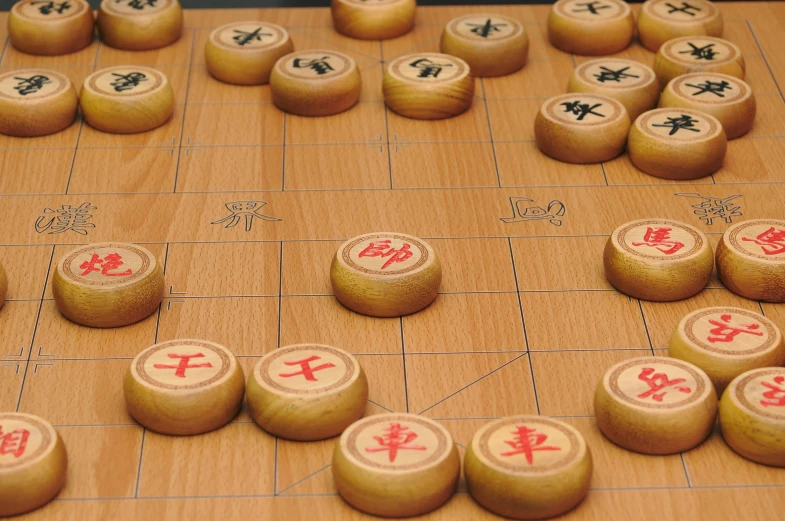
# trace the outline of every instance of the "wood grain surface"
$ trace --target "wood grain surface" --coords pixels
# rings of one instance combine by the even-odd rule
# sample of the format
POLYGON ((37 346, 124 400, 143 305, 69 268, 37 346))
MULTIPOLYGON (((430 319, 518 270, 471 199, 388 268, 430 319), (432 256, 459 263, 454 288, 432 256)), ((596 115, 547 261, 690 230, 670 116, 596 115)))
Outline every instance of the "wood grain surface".
MULTIPOLYGON (((534 144, 533 119, 543 100, 564 92, 574 67, 590 58, 569 55, 548 45, 545 24, 550 6, 484 6, 480 9, 520 19, 530 37, 530 62, 509 77, 477 79, 473 108, 449 121, 413 121, 386 110, 380 91, 384 63, 411 52, 437 52, 442 28, 452 18, 478 11, 479 7, 419 7, 414 31, 385 42, 351 40, 333 31, 328 9, 266 9, 186 10, 183 37, 168 48, 134 53, 111 49, 96 41, 80 52, 58 57, 28 56, 5 44, 0 57, 0 71, 42 66, 65 73, 78 89, 86 76, 103 67, 135 63, 159 69, 170 78, 176 99, 174 118, 152 132, 127 137, 101 133, 78 121, 61 133, 32 140, 0 136, 0 258, 9 276, 8 299, 0 314, 0 408, 48 418, 62 434, 72 459, 66 489, 52 504, 21 519, 32 520, 319 519, 323 521, 368 519, 337 497, 329 467, 335 439, 310 444, 279 440, 259 430, 245 410, 228 427, 198 438, 171 438, 150 433, 132 421, 122 399, 122 378, 132 358, 147 346, 170 339, 200 337, 223 344, 237 355, 246 373, 264 355, 284 345, 307 342, 333 345, 356 355, 371 384, 367 413, 410 412, 437 420, 453 434, 461 452, 484 421, 506 415, 537 414, 557 417, 581 431, 591 448, 596 468, 587 500, 563 519, 696 519, 770 521, 785 505, 785 471, 750 463, 728 449, 717 430, 703 445, 681 455, 655 457, 626 452, 603 438, 593 419, 592 400, 597 381, 612 364, 638 356, 664 356, 672 330, 684 314, 706 306, 734 306, 761 312, 785 329, 785 304, 761 304, 734 296, 714 276, 707 289, 688 300, 670 303, 641 302, 617 293, 604 278, 601 253, 608 234, 625 221, 654 217, 686 221, 706 234, 713 247, 730 224, 753 218, 782 218, 785 205, 785 56, 779 49, 785 25, 784 2, 718 3, 726 22, 724 37, 741 47, 748 67, 746 79, 758 99, 758 116, 751 133, 731 142, 721 171, 690 183, 655 179, 636 170, 626 154, 601 165, 567 165, 541 155, 534 144), (360 104, 344 114, 316 119, 285 115, 272 105, 268 86, 239 87, 221 84, 206 73, 202 48, 212 28, 248 18, 287 26, 297 49, 332 48, 356 59, 364 81, 360 104), (152 251, 166 268, 166 295, 158 314, 128 328, 100 331, 72 324, 57 312, 50 290, 52 263, 76 245, 104 241, 138 242, 152 251), (331 295, 328 266, 337 246, 352 236, 390 229, 427 239, 443 260, 444 276, 439 296, 424 312, 401 319, 368 318, 346 310, 331 295), (75 226, 58 226, 57 216, 81 216, 75 226)), ((462 481, 453 500, 423 519, 434 521, 498 519, 472 502, 462 481)), ((652 65, 655 55, 635 43, 617 56, 652 65)), ((7 41, 6 14, 0 12, 0 41, 7 41)))

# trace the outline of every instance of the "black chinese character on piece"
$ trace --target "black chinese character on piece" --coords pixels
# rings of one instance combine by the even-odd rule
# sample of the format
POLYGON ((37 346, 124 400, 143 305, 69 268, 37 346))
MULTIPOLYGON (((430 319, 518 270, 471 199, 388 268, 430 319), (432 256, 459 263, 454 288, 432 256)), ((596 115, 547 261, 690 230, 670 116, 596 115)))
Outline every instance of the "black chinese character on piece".
POLYGON ((274 36, 270 33, 262 33, 262 27, 260 27, 251 32, 248 32, 235 29, 236 30, 232 31, 238 34, 232 38, 238 45, 243 46, 254 41, 262 41, 262 36, 274 36))
POLYGON ((331 57, 327 56, 323 57, 309 60, 301 58, 296 58, 293 63, 293 67, 300 69, 310 69, 314 71, 319 75, 323 75, 335 69, 326 61, 331 57))
POLYGON ((245 231, 248 232, 252 229, 254 218, 259 218, 265 221, 281 221, 282 219, 265 215, 258 212, 268 203, 262 201, 240 201, 236 202, 225 203, 225 207, 231 214, 219 220, 211 222, 211 224, 222 224, 228 221, 224 228, 234 228, 244 217, 245 225, 245 231))
POLYGON ((116 92, 121 92, 133 89, 138 86, 141 82, 148 81, 148 79, 146 75, 140 72, 132 72, 124 75, 116 73, 112 73, 112 75, 118 78, 110 84, 116 92))
POLYGON ((77 207, 65 204, 58 208, 54 209, 46 207, 43 211, 43 215, 38 218, 35 223, 35 229, 37 233, 60 234, 70 231, 82 235, 87 235, 89 230, 97 226, 93 223, 89 222, 93 216, 90 212, 98 208, 87 202, 77 207))
POLYGON ((472 27, 471 32, 483 38, 488 38, 492 33, 496 32, 500 32, 500 27, 506 27, 508 24, 502 23, 493 24, 491 19, 489 17, 484 24, 480 24, 466 23, 467 26, 472 27))
POLYGON ((733 90, 733 88, 727 81, 723 80, 719 82, 715 82, 708 80, 698 85, 692 84, 685 84, 688 86, 697 89, 691 96, 697 96, 706 93, 710 93, 722 98, 725 97, 724 92, 726 90, 733 90))
POLYGON ((42 75, 34 75, 29 78, 17 77, 13 77, 20 82, 13 88, 21 95, 25 96, 29 94, 36 93, 45 85, 53 82, 46 76, 42 75))
POLYGON ((603 83, 610 81, 620 83, 623 79, 630 78, 639 78, 639 75, 630 74, 626 72, 630 67, 624 67, 618 70, 613 70, 604 66, 600 66, 601 72, 594 75, 598 82, 603 83))
POLYGON ((687 42, 691 49, 683 51, 679 51, 679 54, 687 54, 691 56, 696 58, 696 60, 702 60, 713 61, 719 53, 711 48, 716 44, 712 43, 708 44, 702 47, 698 47, 694 44, 687 42))
POLYGON ((602 103, 598 103, 590 106, 588 103, 583 103, 579 100, 572 102, 565 102, 560 104, 565 107, 564 112, 571 113, 577 116, 577 121, 582 121, 589 114, 603 118, 607 116, 593 110, 602 106, 602 103))
POLYGON ((586 7, 583 9, 573 9, 573 12, 579 13, 580 12, 587 12, 591 14, 597 15, 602 14, 597 11, 600 9, 604 9, 612 7, 608 5, 602 5, 600 1, 590 1, 592 2, 577 3, 574 5, 586 7))
POLYGON ((128 7, 138 10, 143 10, 147 7, 156 7, 156 2, 159 0, 116 0, 117 3, 127 2, 128 7))
POLYGON ((48 15, 52 13, 62 14, 71 7, 68 1, 64 2, 44 1, 35 1, 30 4, 33 5, 39 5, 38 9, 40 13, 44 15, 48 15))
POLYGON ((665 4, 670 8, 667 14, 672 14, 678 12, 683 12, 683 13, 694 17, 696 13, 694 13, 701 10, 701 9, 695 6, 691 5, 686 2, 681 2, 681 7, 678 7, 669 2, 665 4), (690 12, 693 10, 696 12, 690 12))
POLYGON ((442 64, 437 63, 427 58, 421 58, 409 64, 409 66, 420 70, 417 77, 424 78, 432 77, 437 78, 444 68, 454 66, 448 63, 442 64))
POLYGON ((695 123, 699 123, 699 119, 695 119, 688 115, 683 114, 679 117, 668 117, 666 122, 659 124, 654 124, 651 126, 670 128, 669 136, 675 135, 680 130, 686 130, 694 132, 700 132, 700 129, 694 128, 695 123))
POLYGON ((548 220, 552 225, 561 226, 563 221, 562 218, 566 212, 566 208, 564 204, 557 200, 551 201, 546 209, 540 206, 526 204, 536 202, 532 199, 524 197, 510 197, 509 199, 513 214, 512 217, 503 217, 499 219, 506 224, 529 221, 548 220))

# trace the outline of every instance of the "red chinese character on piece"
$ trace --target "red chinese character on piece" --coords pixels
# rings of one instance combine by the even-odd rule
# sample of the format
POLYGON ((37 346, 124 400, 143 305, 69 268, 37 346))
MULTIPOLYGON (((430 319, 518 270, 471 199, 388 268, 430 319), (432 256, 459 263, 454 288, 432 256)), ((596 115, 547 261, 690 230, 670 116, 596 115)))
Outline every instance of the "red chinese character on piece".
POLYGON ((760 384, 769 389, 770 390, 763 393, 764 398, 773 401, 761 400, 760 402, 762 406, 767 407, 771 406, 780 407, 785 406, 785 388, 779 387, 785 383, 785 376, 777 376, 773 379, 774 383, 763 382, 760 384))
POLYGON ((310 368, 310 363, 321 359, 320 357, 315 355, 305 359, 297 361, 285 361, 284 364, 288 366, 292 366, 301 365, 301 371, 292 373, 280 373, 279 376, 284 378, 295 377, 293 376, 303 375, 306 380, 311 381, 318 381, 313 372, 335 367, 335 365, 331 363, 322 364, 314 368, 310 368))
POLYGON ((738 335, 744 333, 756 336, 763 336, 763 332, 755 331, 761 327, 757 324, 740 324, 740 327, 734 327, 729 325, 731 318, 731 314, 724 314, 720 316, 722 322, 712 319, 708 322, 716 327, 710 330, 710 335, 716 336, 709 336, 707 340, 712 343, 721 342, 730 342, 738 335))
POLYGON ((0 425, 0 455, 11 455, 18 459, 24 454, 30 433, 27 429, 19 429, 6 433, 4 433, 0 425))
POLYGON ((663 398, 667 393, 664 389, 671 387, 680 392, 687 394, 693 392, 689 387, 677 385, 687 381, 683 378, 677 378, 670 381, 665 373, 655 373, 655 369, 651 368, 642 368, 641 372, 638 378, 646 383, 651 389, 638 395, 638 398, 645 399, 650 397, 657 402, 662 402, 663 398), (663 391, 658 394, 658 391, 663 391))
POLYGON ((390 423, 390 426, 385 430, 386 434, 382 436, 374 436, 374 439, 379 443, 380 447, 373 447, 365 448, 366 452, 372 453, 385 451, 389 451, 389 460, 391 463, 395 461, 399 450, 412 450, 423 451, 428 449, 420 445, 410 445, 418 436, 415 432, 411 432, 408 427, 401 426, 399 423, 390 423))
POLYGON ((647 246, 655 248, 665 255, 672 255, 684 247, 683 243, 670 239, 670 233, 673 229, 668 227, 654 228, 648 227, 642 242, 633 242, 632 245, 638 247, 643 246, 647 246))
POLYGON ((390 239, 377 242, 371 242, 357 257, 381 257, 383 258, 390 257, 388 261, 381 267, 382 271, 394 263, 403 262, 407 260, 413 256, 413 252, 410 251, 410 245, 405 243, 398 249, 392 248, 390 239))
POLYGON ((153 364, 155 369, 175 369, 175 376, 181 378, 186 378, 186 369, 201 368, 213 368, 212 363, 206 362, 208 363, 189 365, 191 358, 201 358, 205 356, 204 354, 200 353, 189 355, 180 355, 171 353, 167 355, 170 358, 180 360, 178 365, 153 364))
POLYGON ((542 446, 547 439, 547 435, 542 433, 537 433, 536 429, 532 429, 525 426, 516 426, 516 430, 511 433, 515 435, 514 440, 504 440, 504 442, 514 450, 501 453, 501 456, 509 457, 520 454, 525 454, 527 462, 531 465, 533 464, 533 451, 558 451, 563 450, 559 447, 553 446, 542 446))
POLYGON ((123 276, 128 276, 132 274, 132 270, 130 269, 120 273, 110 273, 110 271, 114 270, 124 264, 120 255, 116 253, 111 253, 106 256, 105 259, 101 259, 98 254, 92 254, 91 259, 82 263, 80 269, 84 270, 81 275, 85 276, 94 271, 100 271, 102 275, 118 277, 123 276), (95 265, 102 264, 100 269, 95 265))
POLYGON ((743 237, 741 241, 753 242, 761 247, 765 255, 776 255, 785 253, 785 230, 777 230, 773 227, 760 234, 755 239, 743 237))

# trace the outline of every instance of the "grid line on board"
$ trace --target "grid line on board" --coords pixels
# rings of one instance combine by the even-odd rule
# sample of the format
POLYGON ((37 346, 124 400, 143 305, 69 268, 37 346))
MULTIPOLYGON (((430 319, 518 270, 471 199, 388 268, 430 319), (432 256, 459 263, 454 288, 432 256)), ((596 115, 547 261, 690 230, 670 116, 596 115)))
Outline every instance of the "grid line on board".
MULTIPOLYGON (((69 191, 78 153, 80 149, 79 145, 84 127, 85 122, 83 113, 79 115, 79 127, 76 140, 73 149, 74 149, 70 169, 65 188, 64 194, 69 194, 69 191)), ((92 72, 96 71, 103 43, 99 41, 97 46, 92 68, 92 72)))
POLYGON ((196 39, 196 29, 192 29, 192 38, 189 61, 186 80, 185 95, 185 104, 184 104, 182 117, 180 123, 180 138, 177 150, 178 153, 172 192, 177 194, 177 184, 178 184, 181 159, 183 151, 183 145, 185 130, 185 123, 187 112, 188 100, 190 92, 190 86, 192 74, 193 61, 193 57, 196 39))
POLYGON ((15 411, 19 412, 26 384, 29 367, 31 360, 38 327, 40 319, 49 278, 54 260, 55 246, 52 246, 52 250, 50 254, 49 264, 47 269, 37 313, 35 323, 30 341, 28 357, 25 363, 25 368, 21 383, 15 411))

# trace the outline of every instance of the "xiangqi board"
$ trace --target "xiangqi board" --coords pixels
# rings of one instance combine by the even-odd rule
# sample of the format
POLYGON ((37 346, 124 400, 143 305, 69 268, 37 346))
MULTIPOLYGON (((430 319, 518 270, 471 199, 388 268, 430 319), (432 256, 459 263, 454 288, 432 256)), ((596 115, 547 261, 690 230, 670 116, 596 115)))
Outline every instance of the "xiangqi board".
MULTIPOLYGON (((225 515, 263 519, 368 519, 338 497, 330 469, 335 440, 303 444, 265 435, 245 410, 228 426, 208 435, 174 439, 142 428, 126 413, 121 382, 133 359, 146 347, 176 339, 207 338, 231 350, 247 376, 264 355, 288 345, 308 343, 335 346, 355 356, 370 382, 367 413, 412 413, 435 421, 450 433, 462 457, 476 432, 496 417, 538 414, 556 419, 579 431, 592 451, 594 473, 587 499, 567 519, 616 518, 654 520, 693 513, 711 519, 767 519, 782 500, 783 471, 749 462, 727 447, 717 429, 696 449, 670 456, 644 456, 620 449, 605 439, 595 424, 592 401, 598 380, 612 365, 641 356, 666 354, 672 330, 691 310, 716 306, 739 308, 764 315, 781 328, 785 325, 783 305, 749 301, 724 289, 714 274, 706 290, 685 301, 657 304, 620 295, 606 281, 600 260, 607 237, 621 224, 642 218, 675 220, 699 229, 714 249, 725 231, 741 221, 782 219, 785 106, 779 88, 785 81, 785 62, 777 47, 785 22, 785 11, 779 3, 718 3, 725 20, 724 38, 740 48, 759 110, 751 132, 729 143, 724 165, 712 176, 686 183, 653 178, 633 167, 628 155, 593 165, 565 165, 541 155, 534 142, 533 121, 544 99, 564 92, 575 67, 593 58, 570 55, 549 45, 545 29, 549 6, 419 8, 416 27, 403 37, 381 42, 353 40, 335 34, 328 10, 187 10, 181 39, 158 50, 130 53, 97 43, 68 56, 30 57, 5 44, 1 70, 53 70, 67 76, 78 91, 91 73, 109 67, 135 65, 157 69, 170 80, 175 102, 171 119, 153 131, 132 135, 105 134, 78 120, 60 133, 33 139, 0 136, 0 190, 4 204, 0 259, 9 278, 8 300, 0 311, 0 409, 46 417, 62 437, 70 457, 66 485, 58 499, 24 519, 213 519, 225 515), (287 29, 297 50, 328 49, 352 57, 363 79, 358 104, 337 116, 314 119, 285 114, 272 105, 270 87, 233 87, 210 78, 202 49, 216 27, 243 20, 264 20, 287 29), (412 121, 385 109, 380 85, 386 66, 401 55, 440 52, 441 33, 449 21, 480 11, 520 20, 529 37, 529 63, 511 76, 476 80, 472 108, 448 121, 412 121), (138 244, 151 252, 165 269, 165 297, 158 313, 126 329, 96 330, 74 325, 59 314, 50 289, 57 260, 81 245, 112 241, 138 244), (335 300, 328 269, 339 246, 352 237, 387 229, 423 238, 438 253, 444 274, 438 297, 425 311, 402 319, 368 318, 348 311, 335 300)), ((424 520, 496 519, 471 499, 461 478, 456 496, 424 520)), ((771 224, 750 235, 775 252, 784 244, 771 224)), ((655 54, 635 43, 618 57, 653 66, 655 54)), ((767 374, 766 401, 782 405, 785 387, 767 374)))

